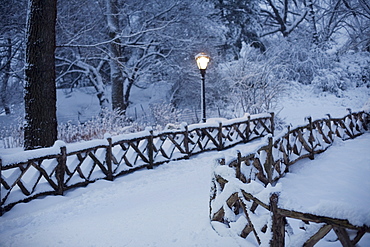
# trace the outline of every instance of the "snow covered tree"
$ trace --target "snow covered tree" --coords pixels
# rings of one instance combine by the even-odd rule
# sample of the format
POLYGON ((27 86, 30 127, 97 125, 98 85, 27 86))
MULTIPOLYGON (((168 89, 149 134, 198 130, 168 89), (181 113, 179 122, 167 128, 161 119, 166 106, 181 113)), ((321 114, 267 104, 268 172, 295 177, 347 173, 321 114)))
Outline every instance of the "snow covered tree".
POLYGON ((261 49, 262 52, 266 49, 264 45, 261 41, 259 37, 259 24, 258 26, 259 1, 255 0, 212 0, 215 6, 219 10, 218 14, 223 24, 227 27, 226 38, 226 42, 223 47, 224 56, 228 53, 233 54, 234 58, 237 58, 242 47, 242 42, 249 44, 254 47, 261 49))
POLYGON ((87 0, 79 12, 75 10, 81 7, 81 1, 70 1, 68 5, 60 4, 60 17, 58 23, 59 34, 57 55, 58 81, 59 85, 77 84, 83 78, 89 78, 90 82, 96 89, 102 108, 106 107, 107 101, 105 87, 112 84, 112 108, 116 110, 120 109, 123 113, 130 104, 131 91, 133 87, 145 88, 150 83, 155 82, 154 77, 162 78, 162 74, 167 73, 162 69, 165 64, 170 64, 167 60, 173 49, 174 41, 178 39, 175 28, 170 33, 169 28, 175 24, 181 5, 169 1, 163 2, 153 1, 145 2, 113 0, 103 0, 91 3, 87 0))
POLYGON ((362 0, 355 0, 351 1, 347 0, 339 0, 336 2, 330 2, 326 4, 327 8, 325 10, 324 15, 326 23, 324 31, 325 31, 324 41, 330 41, 332 38, 341 34, 347 36, 348 40, 345 48, 357 51, 364 50, 370 50, 370 5, 368 1, 362 0), (331 6, 332 4, 334 8, 331 6))
POLYGON ((25 18, 26 12, 26 1, 22 0, 18 1, 14 0, 3 0, 0 6, 0 16, 4 17, 0 23, 0 98, 0 107, 3 107, 6 114, 11 114, 10 105, 16 101, 19 103, 19 95, 14 95, 17 93, 21 93, 22 89, 22 83, 13 83, 23 78, 20 72, 23 68, 23 54, 24 32, 26 22, 25 18))
POLYGON ((278 1, 274 0, 265 0, 262 4, 261 9, 262 21, 264 24, 264 32, 261 36, 265 36, 277 33, 281 33, 284 37, 288 37, 291 32, 298 28, 298 25, 304 21, 308 13, 308 10, 306 5, 306 1, 298 0, 299 1, 291 0, 278 1))
POLYGON ((1 102, 5 112, 7 116, 11 113, 10 110, 8 103, 7 96, 7 89, 8 81, 10 77, 11 70, 12 50, 12 43, 10 38, 7 38, 7 42, 3 45, 6 49, 5 52, 6 53, 5 60, 1 67, 0 68, 2 70, 3 74, 2 78, 2 82, 0 90, 1 102))
POLYGON ((120 46, 121 42, 119 36, 120 32, 119 21, 119 8, 117 0, 106 0, 107 8, 108 35, 110 39, 110 51, 109 55, 110 67, 110 75, 112 86, 112 108, 115 110, 123 111, 127 109, 127 104, 124 100, 124 84, 125 78, 124 78, 120 68, 120 60, 122 60, 122 51, 120 46))
POLYGON ((287 17, 286 22, 291 24, 285 25, 280 25, 281 28, 275 31, 287 30, 281 34, 286 37, 291 33, 292 28, 297 29, 299 28, 295 23, 300 25, 299 32, 307 32, 311 34, 313 44, 322 49, 329 49, 334 45, 341 43, 343 51, 350 49, 359 50, 363 49, 365 50, 370 41, 369 36, 369 29, 370 15, 369 4, 362 0, 356 0, 352 1, 344 0, 321 0, 317 1, 309 0, 306 2, 294 2, 295 4, 288 4, 283 8, 276 4, 271 0, 269 0, 272 4, 270 8, 277 11, 269 12, 266 9, 267 16, 266 21, 275 13, 275 21, 274 25, 285 22, 282 16, 287 17), (295 16, 305 17, 305 20, 300 18, 292 17, 289 12, 285 15, 283 10, 288 8, 293 9, 295 13, 303 13, 295 16), (347 44, 343 47, 343 40, 347 40, 347 44), (307 7, 305 11, 305 6, 307 7))
POLYGON ((57 12, 57 0, 50 0, 46 1, 38 0, 29 0, 29 6, 27 24, 26 62, 25 75, 25 93, 24 97, 25 103, 25 118, 26 122, 24 132, 24 146, 26 150, 42 147, 52 146, 57 138, 56 100, 55 69, 55 56, 54 58, 56 44, 55 31, 57 12))
POLYGON ((130 104, 131 91, 133 86, 144 89, 149 82, 148 76, 153 75, 159 72, 172 50, 169 41, 175 34, 166 33, 166 31, 175 21, 179 3, 174 3, 170 1, 161 2, 155 1, 144 2, 130 1, 107 0, 107 16, 110 51, 109 49, 110 70, 112 86, 112 105, 113 109, 120 109, 123 113, 130 104))
POLYGON ((105 31, 106 25, 102 4, 98 2, 92 2, 88 0, 58 0, 58 7, 57 38, 56 61, 57 83, 57 88, 70 88, 90 86, 95 88, 97 97, 101 108, 109 108, 109 100, 107 95, 106 86, 108 79, 108 62, 106 50, 103 50, 104 47, 97 45, 105 39, 106 35, 105 31))

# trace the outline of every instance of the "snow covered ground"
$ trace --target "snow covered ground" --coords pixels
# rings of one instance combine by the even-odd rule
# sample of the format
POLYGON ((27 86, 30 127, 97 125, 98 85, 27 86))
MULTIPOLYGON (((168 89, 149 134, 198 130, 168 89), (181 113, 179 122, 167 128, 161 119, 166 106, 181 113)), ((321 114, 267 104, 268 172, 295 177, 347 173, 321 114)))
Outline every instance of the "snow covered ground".
POLYGON ((304 122, 304 118, 311 116, 313 120, 323 118, 325 118, 327 113, 334 117, 342 117, 348 114, 347 108, 350 108, 354 112, 361 111, 363 106, 370 98, 370 89, 364 88, 355 88, 348 91, 344 91, 342 96, 340 98, 326 92, 318 93, 309 85, 293 84, 287 90, 287 94, 278 103, 276 114, 288 123, 295 127, 304 123, 307 124, 308 122, 304 122))
MULTIPOLYGON (((221 153, 213 152, 199 155, 189 160, 177 161, 162 165, 152 170, 141 170, 134 173, 117 178, 114 182, 104 181, 99 181, 84 188, 79 188, 66 192, 65 196, 50 196, 34 200, 28 203, 16 205, 13 209, 0 217, 0 246, 139 246, 158 246, 162 247, 173 246, 225 246, 232 247, 241 245, 241 240, 230 237, 221 237, 212 229, 209 220, 209 196, 211 176, 215 158, 219 157, 221 153)), ((311 115, 314 119, 324 117, 327 113, 340 117, 346 114, 346 108, 350 107, 355 111, 360 110, 370 95, 369 89, 356 89, 348 92, 340 99, 322 93, 319 97, 306 88, 292 88, 289 95, 280 102, 281 108, 280 117, 294 126, 304 124, 304 117, 311 115)), ((321 157, 329 157, 334 164, 339 164, 342 144, 336 144, 321 157)), ((358 178, 354 173, 352 177, 345 177, 349 180, 348 188, 352 188, 352 182, 365 188, 369 183, 358 178)), ((362 159, 367 160, 363 165, 364 172, 370 173, 369 153, 362 159)), ((323 242, 319 246, 342 246, 337 242, 323 242)), ((360 246, 370 246, 370 240, 367 236, 360 246)), ((322 159, 319 158, 312 162, 312 167, 318 167, 322 159)), ((364 145, 362 139, 351 141, 354 145, 364 145)), ((368 148, 370 141, 369 135, 362 137, 368 148)), ((311 191, 310 186, 304 186, 301 193, 307 193, 311 191)), ((294 172, 298 175, 306 169, 297 168, 294 172)), ((335 191, 337 186, 327 187, 327 191, 335 191)), ((246 148, 240 145, 232 149, 246 148)), ((327 180, 321 176, 320 180, 327 180)), ((332 174, 327 175, 328 180, 332 174)))
POLYGON ((337 139, 332 146, 325 152, 316 156, 314 162, 308 159, 302 160, 293 165, 290 172, 279 181, 281 188, 281 195, 279 198, 279 204, 288 209, 341 219, 348 219, 351 224, 361 226, 365 224, 370 226, 370 138, 370 133, 367 133, 353 140, 342 141, 337 139), (308 193, 299 193, 303 191, 308 193))
POLYGON ((80 188, 67 192, 65 196, 52 196, 16 206, 9 212, 4 214, 0 219, 0 246, 185 246, 238 246, 234 239, 220 237, 211 227, 209 221, 209 194, 211 177, 212 157, 217 155, 217 151, 211 154, 203 154, 194 159, 174 162, 160 166, 152 170, 143 170, 118 178, 113 182, 99 181, 84 188, 80 188))
MULTIPOLYGON (((167 163, 152 170, 143 170, 118 178, 114 182, 99 181, 86 187, 67 192, 65 196, 50 196, 38 199, 25 204, 19 204, 0 218, 0 246, 159 246, 163 247, 170 246, 239 246, 244 242, 240 239, 218 235, 211 227, 209 221, 209 197, 210 183, 214 158, 220 157, 221 153, 215 151, 210 153, 199 155, 192 159, 167 163)), ((316 173, 333 175, 332 169, 341 162, 344 150, 348 147, 352 151, 360 147, 365 148, 370 146, 370 134, 366 134, 357 140, 350 140, 346 143, 336 144, 314 161, 307 161, 298 165, 284 181, 283 186, 287 194, 291 191, 295 198, 281 198, 282 202, 288 201, 310 200, 313 192, 320 189, 319 183, 324 183, 320 194, 330 200, 331 196, 343 193, 343 185, 349 194, 353 188, 357 192, 352 195, 357 202, 338 199, 339 204, 332 213, 340 214, 347 209, 355 219, 359 217, 369 221, 368 207, 365 215, 355 210, 366 209, 369 202, 369 180, 365 180, 370 174, 370 152, 363 156, 355 154, 355 162, 360 162, 357 167, 347 163, 345 167, 337 168, 336 176, 317 177, 318 182, 310 185, 303 178, 308 176, 311 180, 316 173), (332 181, 339 178, 348 181, 332 181), (321 162, 325 162, 325 167, 321 166, 321 162)), ((337 242, 323 242, 317 246, 342 246, 337 242)), ((360 246, 370 246, 370 235, 362 241, 360 246)), ((323 201, 319 211, 327 209, 323 201)), ((242 144, 232 149, 245 149, 242 144)), ((335 206, 335 202, 328 203, 335 206)), ((331 240, 334 236, 328 236, 331 240)))
MULTIPOLYGON (((293 165, 290 173, 281 179, 276 187, 280 187, 279 205, 284 208, 302 212, 342 219, 346 219, 352 224, 359 226, 365 225, 370 226, 370 154, 369 150, 370 146, 370 133, 367 133, 353 140, 342 141, 337 139, 332 146, 325 152, 315 157, 315 161, 306 160, 302 160, 293 165)), ((370 246, 370 235, 368 232, 357 246, 370 246)), ((299 246, 303 244, 297 235, 295 239, 291 239, 290 246, 299 246)), ((335 240, 336 236, 333 234, 325 237, 324 240, 335 240)))

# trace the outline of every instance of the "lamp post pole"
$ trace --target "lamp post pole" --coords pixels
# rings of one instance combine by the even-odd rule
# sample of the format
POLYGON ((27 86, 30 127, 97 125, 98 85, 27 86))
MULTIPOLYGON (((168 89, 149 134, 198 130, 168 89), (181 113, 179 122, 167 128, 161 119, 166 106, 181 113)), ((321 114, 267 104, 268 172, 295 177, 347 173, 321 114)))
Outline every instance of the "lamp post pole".
POLYGON ((208 63, 210 59, 210 58, 207 54, 203 53, 199 53, 195 58, 202 77, 201 94, 201 104, 202 118, 202 122, 205 123, 206 121, 206 109, 205 90, 205 76, 208 63))
POLYGON ((202 78, 201 93, 202 100, 201 103, 202 118, 202 122, 205 123, 206 121, 206 107, 205 90, 205 79, 206 69, 200 69, 201 74, 202 78))

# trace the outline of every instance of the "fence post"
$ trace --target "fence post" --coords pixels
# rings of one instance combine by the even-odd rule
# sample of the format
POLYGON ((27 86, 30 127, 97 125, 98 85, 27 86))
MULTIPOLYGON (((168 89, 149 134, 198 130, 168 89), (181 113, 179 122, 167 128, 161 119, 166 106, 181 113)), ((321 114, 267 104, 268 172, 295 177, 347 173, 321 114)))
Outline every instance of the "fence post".
POLYGON ((184 145, 185 151, 188 157, 190 156, 189 145, 189 137, 188 126, 187 124, 183 127, 185 128, 184 137, 184 145))
POLYGON ((149 162, 147 166, 147 169, 153 169, 153 164, 154 156, 153 158, 154 153, 154 149, 153 144, 154 146, 153 139, 153 131, 152 129, 148 132, 150 132, 150 135, 148 137, 147 150, 148 158, 149 162))
POLYGON ((327 125, 329 129, 328 136, 330 138, 331 144, 334 140, 335 133, 333 132, 332 125, 332 121, 331 116, 330 114, 326 114, 328 118, 326 121, 326 125, 327 125))
POLYGON ((217 137, 218 139, 218 148, 217 146, 218 151, 224 150, 222 149, 224 148, 223 141, 222 125, 222 122, 219 122, 218 133, 217 137))
POLYGON ((245 138, 244 143, 247 143, 249 141, 250 137, 250 131, 251 133, 250 128, 250 119, 251 119, 250 115, 248 115, 247 120, 246 135, 245 134, 246 140, 245 138))
POLYGON ((108 173, 106 179, 110 181, 113 181, 112 161, 112 138, 109 136, 107 139, 108 143, 108 147, 106 149, 106 155, 107 173, 108 173))
POLYGON ((343 122, 345 127, 348 131, 350 133, 348 133, 351 139, 355 138, 355 124, 353 122, 353 117, 351 108, 347 108, 346 110, 347 110, 349 114, 348 115, 349 121, 350 119, 351 124, 347 125, 346 126, 345 119, 346 117, 343 118, 343 122))
POLYGON ((268 176, 268 180, 270 184, 272 181, 273 171, 273 162, 274 162, 272 154, 273 143, 273 139, 270 135, 270 137, 268 137, 268 147, 266 160, 266 164, 265 168, 268 176))
POLYGON ((345 109, 348 111, 348 115, 352 115, 352 109, 350 108, 345 109))
POLYGON ((63 195, 64 189, 64 178, 66 166, 67 154, 66 150, 66 146, 62 146, 61 148, 60 146, 61 152, 61 153, 59 157, 58 158, 58 163, 56 168, 55 175, 57 180, 58 186, 58 188, 56 192, 57 195, 63 195))
POLYGON ((314 144, 313 144, 315 140, 314 136, 313 135, 313 126, 312 117, 310 116, 308 117, 307 118, 309 122, 308 129, 309 127, 310 134, 308 140, 309 143, 311 147, 309 148, 312 149, 308 151, 310 151, 310 154, 309 159, 314 160, 314 144))
POLYGON ((363 125, 362 125, 366 132, 367 130, 368 132, 370 125, 370 112, 368 113, 364 111, 360 114, 362 115, 361 117, 363 121, 363 125))
POLYGON ((270 197, 270 211, 272 214, 272 229, 271 227, 272 234, 272 238, 270 241, 270 246, 283 247, 285 244, 285 222, 284 217, 278 214, 278 193, 273 193, 270 197))
POLYGON ((274 112, 270 112, 271 118, 270 116, 271 126, 271 132, 272 136, 274 133, 275 125, 274 120, 274 116, 275 116, 274 112))
POLYGON ((287 127, 287 132, 286 136, 287 144, 285 150, 286 148, 286 161, 285 159, 286 164, 285 164, 287 168, 285 168, 289 170, 290 164, 290 157, 292 150, 292 148, 290 144, 290 131, 291 127, 289 124, 287 127))
POLYGON ((237 154, 237 159, 236 174, 236 179, 237 177, 240 181, 241 179, 241 162, 242 164, 241 157, 241 153, 238 149, 237 154))

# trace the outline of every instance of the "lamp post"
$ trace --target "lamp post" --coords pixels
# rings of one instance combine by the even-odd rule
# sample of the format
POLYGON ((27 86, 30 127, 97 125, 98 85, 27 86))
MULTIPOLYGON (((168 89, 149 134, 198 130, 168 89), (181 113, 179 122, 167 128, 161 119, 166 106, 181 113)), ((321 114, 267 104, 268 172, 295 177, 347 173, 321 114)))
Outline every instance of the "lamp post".
POLYGON ((208 63, 210 61, 210 57, 206 54, 204 53, 200 53, 195 56, 196 61, 202 77, 201 94, 201 104, 202 118, 202 122, 206 123, 206 112, 205 93, 205 76, 208 63))

